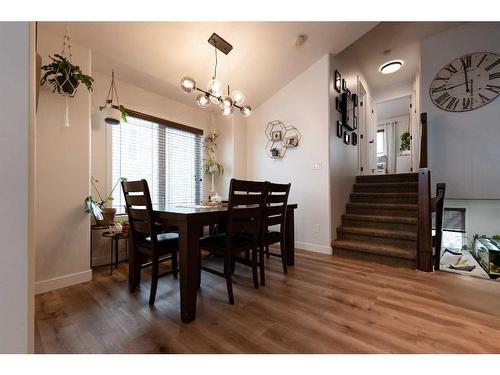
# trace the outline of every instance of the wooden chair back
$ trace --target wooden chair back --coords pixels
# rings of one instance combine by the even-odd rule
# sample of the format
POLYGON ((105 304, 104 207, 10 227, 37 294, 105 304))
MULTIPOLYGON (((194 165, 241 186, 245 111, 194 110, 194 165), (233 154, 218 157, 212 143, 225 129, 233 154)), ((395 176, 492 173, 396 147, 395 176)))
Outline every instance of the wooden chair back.
POLYGON ((126 209, 128 216, 130 229, 132 232, 132 237, 135 243, 139 239, 150 236, 154 246, 156 243, 156 235, 158 232, 156 229, 154 215, 149 188, 146 180, 143 179, 138 181, 122 181, 121 183, 126 205, 126 209))
POLYGON ((228 216, 226 224, 226 233, 228 238, 235 234, 240 234, 249 235, 257 241, 260 235, 263 213, 266 197, 268 182, 263 182, 239 180, 233 178, 230 183, 228 205, 228 216))
POLYGON ((285 184, 269 183, 268 186, 264 211, 263 227, 265 232, 270 226, 280 225, 280 233, 283 235, 285 227, 287 207, 289 193, 291 184, 285 184))

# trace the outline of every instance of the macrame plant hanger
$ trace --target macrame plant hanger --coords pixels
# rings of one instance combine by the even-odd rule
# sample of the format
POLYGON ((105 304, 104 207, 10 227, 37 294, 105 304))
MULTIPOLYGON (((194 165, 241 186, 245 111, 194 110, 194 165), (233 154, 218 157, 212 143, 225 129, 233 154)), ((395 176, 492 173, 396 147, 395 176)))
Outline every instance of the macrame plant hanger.
MULTIPOLYGON (((57 84, 59 85, 58 92, 65 96, 66 104, 64 124, 65 127, 70 127, 69 116, 69 98, 74 96, 76 92, 76 87, 73 86, 72 94, 65 92, 62 88, 63 85, 68 84, 72 85, 70 74, 71 73, 67 71, 61 72, 65 79, 61 84, 56 80, 57 84)), ((72 63, 72 59, 71 40, 69 30, 69 26, 66 22, 66 31, 64 37, 62 50, 61 55, 66 58, 66 50, 67 48, 68 58, 69 62, 72 63)))
POLYGON ((120 108, 120 104, 116 87, 115 82, 114 70, 112 70, 112 78, 109 90, 107 96, 106 101, 106 105, 108 105, 112 107, 114 102, 114 98, 116 97, 117 107, 120 108))

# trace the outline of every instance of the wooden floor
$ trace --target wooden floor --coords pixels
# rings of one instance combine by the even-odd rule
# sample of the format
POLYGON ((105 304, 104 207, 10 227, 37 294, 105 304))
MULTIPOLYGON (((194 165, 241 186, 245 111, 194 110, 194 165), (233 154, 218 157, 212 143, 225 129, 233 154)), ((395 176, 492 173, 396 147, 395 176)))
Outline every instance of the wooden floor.
POLYGON ((95 271, 92 282, 36 296, 36 352, 41 353, 453 353, 500 352, 500 283, 439 272, 433 274, 297 250, 295 267, 290 267, 288 276, 281 274, 280 259, 270 258, 267 268, 267 286, 258 290, 253 289, 250 274, 244 266, 237 265, 235 279, 235 306, 228 305, 224 279, 203 272, 197 307, 197 320, 189 324, 180 322, 178 282, 170 277, 160 279, 155 308, 148 307, 149 277, 144 277, 140 290, 134 294, 128 292, 126 263, 110 277, 107 269, 95 271))

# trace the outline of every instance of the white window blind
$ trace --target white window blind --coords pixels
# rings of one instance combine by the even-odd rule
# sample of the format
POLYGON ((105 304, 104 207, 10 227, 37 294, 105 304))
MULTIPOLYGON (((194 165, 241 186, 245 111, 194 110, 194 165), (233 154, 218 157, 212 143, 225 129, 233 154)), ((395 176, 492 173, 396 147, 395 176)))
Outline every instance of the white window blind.
MULTIPOLYGON (((199 204, 202 194, 202 137, 200 133, 167 126, 154 121, 128 115, 128 121, 112 127, 112 179, 113 185, 121 176, 131 181, 147 179, 153 205, 170 205, 199 204)), ((120 184, 113 193, 113 206, 119 214, 124 212, 124 198, 120 184)))

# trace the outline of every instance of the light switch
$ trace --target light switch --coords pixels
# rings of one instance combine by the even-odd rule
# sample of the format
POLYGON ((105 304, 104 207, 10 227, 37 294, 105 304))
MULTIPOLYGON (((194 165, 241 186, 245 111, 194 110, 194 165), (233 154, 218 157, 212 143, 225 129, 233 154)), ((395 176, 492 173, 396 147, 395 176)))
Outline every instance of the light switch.
POLYGON ((314 164, 313 165, 312 169, 315 170, 320 170, 322 167, 322 162, 318 162, 314 164))
POLYGON ((314 229, 314 233, 320 233, 320 225, 318 224, 314 224, 313 229, 314 227, 313 231, 314 229))

